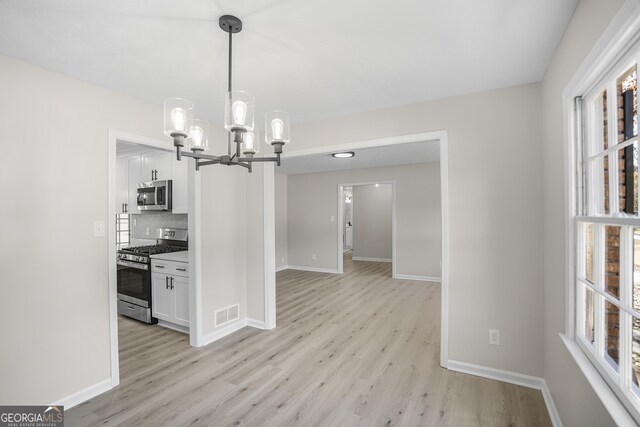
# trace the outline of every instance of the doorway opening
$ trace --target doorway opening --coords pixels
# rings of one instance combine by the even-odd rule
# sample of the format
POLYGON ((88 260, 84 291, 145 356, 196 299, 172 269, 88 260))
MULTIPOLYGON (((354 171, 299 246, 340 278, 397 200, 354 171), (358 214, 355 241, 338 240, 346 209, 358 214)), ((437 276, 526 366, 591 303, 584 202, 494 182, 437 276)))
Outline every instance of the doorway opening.
POLYGON ((380 181, 376 182, 351 183, 338 185, 338 239, 338 274, 344 273, 344 258, 346 257, 354 261, 377 262, 390 262, 392 266, 391 276, 395 278, 395 210, 395 181, 380 181))
MULTIPOLYGON (((287 169, 287 161, 295 158, 296 164, 286 174, 307 173, 336 170, 331 154, 337 152, 356 151, 355 159, 361 158, 361 167, 373 167, 370 163, 366 165, 369 158, 365 156, 358 156, 358 149, 368 153, 371 148, 382 153, 383 165, 416 163, 412 150, 402 150, 398 148, 412 146, 418 148, 425 142, 434 142, 438 149, 434 159, 439 161, 439 193, 438 198, 440 202, 441 226, 437 233, 441 236, 440 255, 435 261, 441 277, 426 278, 411 274, 403 274, 401 278, 393 271, 395 278, 436 281, 441 283, 440 366, 448 368, 448 317, 449 295, 449 230, 448 185, 448 131, 437 131, 424 133, 396 136, 336 145, 289 151, 283 157, 283 169, 287 169)), ((264 197, 265 211, 265 242, 269 242, 270 251, 265 250, 264 264, 273 268, 265 276, 265 294, 275 295, 275 238, 267 240, 267 236, 275 236, 274 184, 273 169, 265 177, 264 197)), ((338 223, 336 238, 337 266, 343 264, 342 230, 338 223)), ((343 221, 343 216, 339 213, 343 191, 338 191, 339 202, 336 211, 339 223, 343 221)), ((270 311, 271 315, 275 317, 275 299, 271 299, 267 307, 270 311)), ((288 258, 288 268, 295 264, 288 258)), ((317 267, 309 271, 320 271, 317 267)), ((397 262, 392 262, 394 269, 397 262)), ((338 267, 333 272, 338 273, 338 267)), ((395 254, 391 259, 395 261, 395 254)), ((288 249, 290 255, 291 245, 288 249)))
POLYGON ((199 232, 197 187, 200 182, 187 162, 176 162, 171 145, 165 142, 126 133, 110 130, 108 142, 108 251, 111 387, 120 384, 120 352, 130 339, 120 344, 119 332, 125 328, 129 336, 146 336, 145 331, 173 329, 185 334, 185 345, 198 346, 201 328, 201 317, 198 304, 199 276, 199 232), (141 205, 139 188, 142 183, 163 187, 162 191, 155 191, 153 204, 147 196, 141 205), (154 285, 154 263, 168 272, 154 285), (152 291, 154 286, 168 292, 160 301, 160 292, 152 291), (163 315, 172 316, 168 322, 163 320, 163 315), (168 313, 162 307, 170 307, 168 313), (157 326, 160 322, 165 328, 157 326))

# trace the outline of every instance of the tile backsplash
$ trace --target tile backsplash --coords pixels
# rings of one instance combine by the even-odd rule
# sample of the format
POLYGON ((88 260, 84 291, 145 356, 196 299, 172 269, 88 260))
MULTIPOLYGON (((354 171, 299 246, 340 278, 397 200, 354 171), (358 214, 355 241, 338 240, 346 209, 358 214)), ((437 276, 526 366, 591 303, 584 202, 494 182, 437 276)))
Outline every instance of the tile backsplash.
POLYGON ((130 219, 131 229, 131 237, 134 239, 145 239, 156 240, 156 228, 167 228, 188 229, 188 214, 174 214, 164 212, 166 213, 156 213, 132 214, 130 219))

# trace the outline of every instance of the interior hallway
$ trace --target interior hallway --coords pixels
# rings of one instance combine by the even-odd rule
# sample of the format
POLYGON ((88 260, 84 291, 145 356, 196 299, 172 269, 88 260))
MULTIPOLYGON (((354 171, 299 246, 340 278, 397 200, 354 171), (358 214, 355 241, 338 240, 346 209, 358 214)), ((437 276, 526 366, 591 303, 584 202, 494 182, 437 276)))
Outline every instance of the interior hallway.
POLYGON ((204 348, 189 347, 187 335, 160 327, 149 327, 127 318, 119 318, 121 383, 117 388, 69 410, 65 415, 68 425, 78 426, 105 425, 275 425, 383 425, 467 426, 484 425, 551 426, 540 391, 449 371, 439 368, 440 284, 390 279, 391 263, 354 262, 346 252, 344 262, 344 275, 286 270, 277 275, 277 328, 272 331, 260 331, 249 327, 204 348))

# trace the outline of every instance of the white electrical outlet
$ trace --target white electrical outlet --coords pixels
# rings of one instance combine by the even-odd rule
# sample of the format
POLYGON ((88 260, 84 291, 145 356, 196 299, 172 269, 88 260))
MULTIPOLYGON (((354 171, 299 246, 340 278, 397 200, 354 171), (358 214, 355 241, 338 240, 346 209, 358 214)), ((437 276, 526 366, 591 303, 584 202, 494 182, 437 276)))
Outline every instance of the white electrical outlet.
POLYGON ((335 216, 332 215, 330 218, 331 222, 334 222, 335 220, 335 216))
POLYGON ((500 331, 498 330, 489 330, 489 343, 492 345, 500 345, 500 331))
POLYGON ((312 259, 315 260, 316 260, 316 254, 312 254, 312 259))
POLYGON ((150 234, 150 230, 149 227, 146 227, 145 231, 147 236, 150 234))
POLYGON ((281 257, 281 263, 284 263, 285 262, 285 258, 283 257, 281 257))

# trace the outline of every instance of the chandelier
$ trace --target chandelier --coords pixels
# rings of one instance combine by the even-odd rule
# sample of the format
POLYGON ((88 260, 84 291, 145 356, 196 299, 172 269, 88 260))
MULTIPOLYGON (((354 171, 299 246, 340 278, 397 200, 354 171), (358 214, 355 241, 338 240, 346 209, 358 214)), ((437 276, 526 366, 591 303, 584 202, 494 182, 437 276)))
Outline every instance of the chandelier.
POLYGON ((229 55, 228 64, 228 90, 225 100, 225 128, 228 132, 228 154, 219 156, 204 154, 208 147, 209 131, 209 123, 194 118, 194 103, 183 98, 169 98, 164 101, 164 134, 173 138, 177 158, 180 162, 182 157, 192 157, 195 161, 195 170, 201 166, 216 164, 245 167, 251 174, 253 162, 275 162, 279 166, 284 144, 288 143, 290 138, 289 117, 287 113, 282 111, 271 111, 265 114, 265 127, 264 131, 265 141, 273 146, 275 157, 256 157, 260 144, 254 124, 255 96, 247 92, 232 90, 232 35, 242 30, 242 21, 234 16, 226 15, 219 17, 219 27, 228 34, 229 55), (235 150, 232 149, 232 140, 235 144, 235 150), (183 151, 185 147, 192 152, 183 151))

